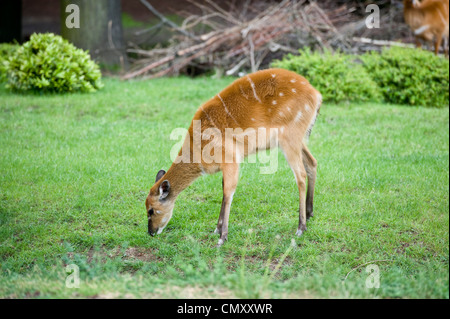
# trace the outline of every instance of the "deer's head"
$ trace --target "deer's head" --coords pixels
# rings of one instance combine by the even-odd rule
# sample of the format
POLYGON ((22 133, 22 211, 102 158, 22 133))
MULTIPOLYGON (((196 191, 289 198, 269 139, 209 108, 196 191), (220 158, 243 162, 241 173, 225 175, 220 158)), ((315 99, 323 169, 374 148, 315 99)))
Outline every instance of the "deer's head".
POLYGON ((156 181, 153 187, 151 188, 146 200, 146 206, 148 221, 148 232, 152 237, 156 234, 160 234, 166 226, 171 219, 174 206, 174 201, 170 195, 170 184, 168 180, 164 180, 163 177, 166 173, 164 170, 160 170, 156 177, 156 181))

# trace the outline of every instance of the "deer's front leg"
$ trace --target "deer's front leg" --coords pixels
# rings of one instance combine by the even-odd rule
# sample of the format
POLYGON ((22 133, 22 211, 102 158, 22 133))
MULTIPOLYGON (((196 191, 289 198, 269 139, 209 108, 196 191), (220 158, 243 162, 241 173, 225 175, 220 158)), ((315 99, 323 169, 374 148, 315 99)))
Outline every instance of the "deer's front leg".
POLYGON ((222 168, 223 176, 223 197, 222 206, 217 228, 220 235, 220 238, 218 242, 218 248, 227 240, 228 230, 228 224, 231 205, 235 191, 237 186, 239 173, 239 165, 235 163, 231 163, 229 164, 224 164, 222 168))

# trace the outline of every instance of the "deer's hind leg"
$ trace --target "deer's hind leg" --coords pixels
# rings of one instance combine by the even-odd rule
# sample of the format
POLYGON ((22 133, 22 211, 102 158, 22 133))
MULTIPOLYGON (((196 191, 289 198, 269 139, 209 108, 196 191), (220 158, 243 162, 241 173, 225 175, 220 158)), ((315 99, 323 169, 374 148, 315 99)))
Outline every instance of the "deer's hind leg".
POLYGON ((306 218, 308 219, 314 216, 313 211, 314 192, 316 179, 317 167, 317 161, 310 152, 305 143, 303 143, 302 148, 302 153, 303 163, 305 167, 308 179, 307 191, 306 198, 306 218))
POLYGON ((290 144, 287 140, 279 139, 280 145, 284 153, 285 157, 291 168, 294 174, 297 184, 299 192, 299 225, 296 234, 297 236, 301 236, 306 229, 306 182, 307 172, 304 164, 302 150, 303 149, 302 144, 294 145, 290 144))
MULTIPOLYGON (((223 220, 225 209, 225 201, 226 203, 225 195, 223 195, 222 203, 219 217, 216 229, 215 229, 214 233, 221 235, 222 226, 223 222, 223 220)), ((224 181, 222 178, 222 189, 224 189, 224 181)))

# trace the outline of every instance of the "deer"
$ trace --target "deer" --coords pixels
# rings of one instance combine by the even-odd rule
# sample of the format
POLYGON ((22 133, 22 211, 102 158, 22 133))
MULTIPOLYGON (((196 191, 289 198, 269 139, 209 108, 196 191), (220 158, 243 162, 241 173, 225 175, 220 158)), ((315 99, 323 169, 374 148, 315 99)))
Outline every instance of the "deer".
POLYGON ((299 222, 296 235, 300 236, 307 230, 306 221, 313 216, 313 202, 317 168, 317 162, 307 147, 308 140, 322 104, 322 95, 303 77, 294 72, 282 69, 266 69, 244 76, 236 80, 219 93, 199 107, 195 113, 180 150, 167 171, 161 170, 157 173, 155 183, 151 188, 145 202, 148 221, 148 232, 152 237, 161 233, 172 217, 177 196, 200 176, 222 172, 222 185, 223 199, 215 233, 219 235, 218 248, 228 239, 228 226, 231 206, 234 194, 238 184, 240 163, 248 156, 262 150, 281 149, 294 175, 299 193, 299 222))
POLYGON ((446 56, 448 56, 449 21, 449 0, 425 0, 421 1, 417 0, 404 0, 404 17, 406 22, 412 30, 416 39, 416 47, 421 48, 421 40, 431 43, 434 41, 434 51, 437 56, 443 40, 444 40, 444 51, 446 56))

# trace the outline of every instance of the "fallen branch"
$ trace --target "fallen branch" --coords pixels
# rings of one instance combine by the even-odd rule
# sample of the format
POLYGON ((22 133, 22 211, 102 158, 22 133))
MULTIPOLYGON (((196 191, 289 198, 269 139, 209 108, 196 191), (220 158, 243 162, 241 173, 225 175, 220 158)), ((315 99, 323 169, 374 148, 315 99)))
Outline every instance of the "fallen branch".
POLYGON ((168 56, 164 58, 145 67, 140 70, 130 73, 129 73, 122 78, 125 80, 127 80, 141 75, 155 68, 171 61, 175 59, 175 56, 168 56))

